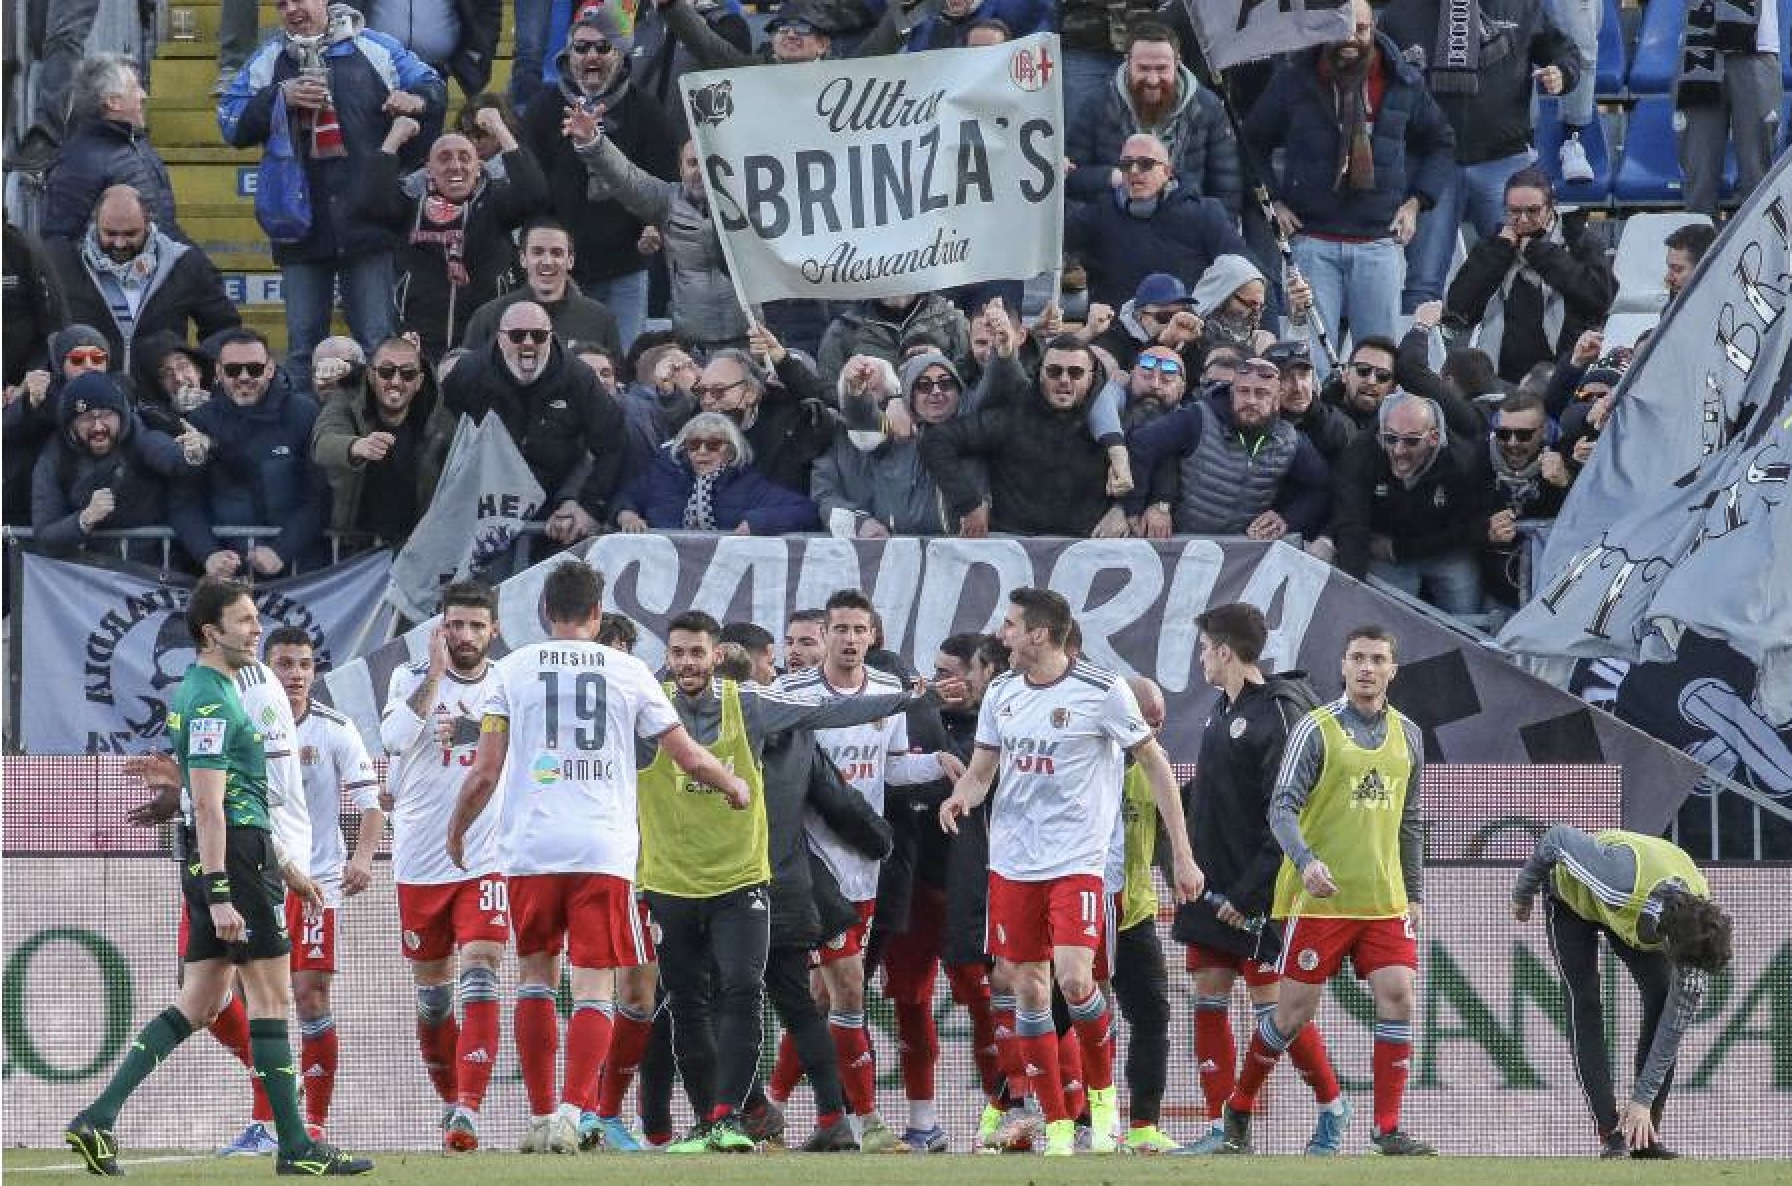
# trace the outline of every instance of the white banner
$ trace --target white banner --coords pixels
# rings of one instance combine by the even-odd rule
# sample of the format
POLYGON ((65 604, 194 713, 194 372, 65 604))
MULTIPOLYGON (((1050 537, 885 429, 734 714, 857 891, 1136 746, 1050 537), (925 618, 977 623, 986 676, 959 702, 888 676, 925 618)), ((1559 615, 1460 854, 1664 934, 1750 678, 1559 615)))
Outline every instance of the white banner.
POLYGON ((1215 71, 1245 62, 1318 45, 1347 40, 1353 33, 1353 15, 1349 0, 1184 0, 1208 62, 1215 71))
POLYGON ((921 292, 985 280, 1030 278, 1059 267, 1062 238, 1061 164, 1064 154, 1061 69, 1057 36, 1041 34, 992 47, 689 73, 681 81, 709 197, 738 294, 748 303, 784 298, 856 299, 921 292))
POLYGON ((498 415, 489 413, 480 422, 461 416, 434 497, 393 565, 387 600, 411 621, 435 614, 441 587, 468 577, 481 565, 509 550, 521 526, 535 517, 546 497, 498 415))
MULTIPOLYGON (((167 697, 194 658, 184 616, 192 581, 131 565, 105 566, 57 560, 27 553, 22 556, 22 602, 19 622, 23 691, 19 702, 20 746, 30 753, 140 753, 162 748, 167 697)), ((310 575, 257 585, 255 595, 266 631, 285 624, 304 628, 315 641, 319 668, 340 664, 385 641, 380 603, 391 567, 391 555, 381 549, 310 575)))

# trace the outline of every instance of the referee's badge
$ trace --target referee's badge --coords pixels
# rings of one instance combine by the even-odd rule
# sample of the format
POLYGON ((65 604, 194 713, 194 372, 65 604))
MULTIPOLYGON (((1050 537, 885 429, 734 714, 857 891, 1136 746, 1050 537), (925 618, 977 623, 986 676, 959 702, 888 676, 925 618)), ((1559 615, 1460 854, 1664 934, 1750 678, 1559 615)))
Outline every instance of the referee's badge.
POLYGON ((1247 721, 1244 717, 1234 718, 1229 727, 1229 734, 1232 739, 1236 740, 1242 737, 1246 731, 1247 727, 1247 721))
POLYGON ((1071 717, 1070 711, 1062 706, 1053 710, 1050 719, 1053 728, 1064 729, 1069 725, 1071 717))

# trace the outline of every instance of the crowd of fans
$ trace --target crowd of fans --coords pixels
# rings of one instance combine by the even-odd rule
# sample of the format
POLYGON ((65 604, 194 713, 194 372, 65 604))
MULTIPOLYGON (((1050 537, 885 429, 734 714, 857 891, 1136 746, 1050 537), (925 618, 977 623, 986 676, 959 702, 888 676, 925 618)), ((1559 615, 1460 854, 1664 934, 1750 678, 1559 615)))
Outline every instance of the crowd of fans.
MULTIPOLYGON (((332 4, 277 0, 281 28, 257 49, 235 34, 216 93, 224 143, 263 146, 282 111, 311 196, 310 230, 275 244, 290 343, 283 360, 241 318, 214 266, 183 232, 168 171, 148 140, 139 68, 113 54, 58 65, 28 147, 47 174, 41 239, 6 225, 5 516, 50 550, 78 550, 109 529, 166 525, 195 571, 272 576, 322 562, 327 529, 398 546, 428 509, 458 415, 496 413, 544 490, 543 532, 562 545, 611 529, 893 535, 1290 536, 1355 576, 1375 575, 1464 617, 1493 612, 1517 598, 1521 522, 1551 518, 1594 449, 1630 351, 1605 349, 1601 329, 1618 293, 1606 235, 1558 202, 1551 176, 1582 177, 1598 4, 1572 0, 1477 0, 1481 35, 1468 72, 1448 53, 1437 0, 1355 1, 1348 39, 1228 71, 1233 120, 1203 65, 1182 5, 1100 0, 784 0, 756 49, 738 8, 711 0, 595 0, 557 37, 542 0, 516 4, 516 70, 506 96, 486 91, 499 14, 494 2, 332 4), (685 71, 991 44, 1044 29, 1061 33, 1065 63, 1065 297, 1035 309, 1021 279, 839 304, 790 300, 751 316, 737 305, 674 80, 685 71), (1537 162, 1531 108, 1536 95, 1566 95, 1570 133, 1556 171, 1537 162), (224 524, 273 527, 250 548, 214 533, 224 524), (476 92, 450 114, 445 76, 476 92), (325 337, 339 305, 353 337, 325 337)), ((1738 105, 1778 38, 1775 5, 1761 5, 1756 40, 1726 47, 1716 103, 1738 105)), ((1675 296, 1715 233, 1694 223, 1663 243, 1663 290, 1675 296)), ((1739 198, 1764 175, 1771 146, 1738 130, 1739 198)))

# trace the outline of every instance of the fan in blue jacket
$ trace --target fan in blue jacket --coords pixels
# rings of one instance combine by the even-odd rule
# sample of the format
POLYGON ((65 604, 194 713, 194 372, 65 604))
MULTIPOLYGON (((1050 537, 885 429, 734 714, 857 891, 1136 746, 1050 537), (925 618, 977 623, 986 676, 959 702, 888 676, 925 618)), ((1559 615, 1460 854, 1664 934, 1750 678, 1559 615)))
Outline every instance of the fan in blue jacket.
POLYGON ((752 464, 752 448, 730 417, 711 411, 693 416, 616 498, 616 524, 622 531, 681 530, 767 535, 817 530, 820 518, 811 499, 767 480, 752 464))
POLYGON ((272 577, 318 562, 329 508, 329 490, 323 473, 310 459, 310 440, 319 409, 312 397, 296 390, 272 361, 265 340, 253 329, 228 330, 208 343, 217 361, 218 378, 214 395, 187 418, 192 427, 209 439, 210 457, 201 476, 176 486, 170 498, 170 523, 187 554, 211 575, 234 576, 246 566, 260 577, 272 577), (214 534, 216 526, 272 526, 276 533, 245 551, 214 534))

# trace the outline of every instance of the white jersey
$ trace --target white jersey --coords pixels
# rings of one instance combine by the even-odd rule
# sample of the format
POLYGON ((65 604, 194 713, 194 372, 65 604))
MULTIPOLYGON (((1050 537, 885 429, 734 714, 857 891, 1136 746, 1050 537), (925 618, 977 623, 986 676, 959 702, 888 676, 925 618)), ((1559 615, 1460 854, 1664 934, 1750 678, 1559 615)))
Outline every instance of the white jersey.
POLYGON ((455 866, 446 853, 447 831, 455 804, 478 745, 480 715, 490 689, 494 667, 489 663, 479 679, 465 680, 450 667, 438 682, 435 701, 424 718, 412 711, 408 700, 428 675, 427 659, 394 670, 381 723, 381 741, 391 758, 386 787, 392 799, 392 853, 394 880, 401 884, 446 884, 477 878, 500 870, 497 840, 502 801, 495 797, 469 827, 464 841, 465 870, 455 866), (444 746, 438 738, 438 720, 450 728, 450 743, 444 746))
POLYGON ((594 641, 555 639, 524 646, 496 663, 483 713, 508 720, 508 748, 501 779, 504 797, 500 845, 501 868, 509 875, 575 872, 602 873, 633 882, 639 853, 635 739, 656 740, 682 723, 665 692, 643 661, 594 641))
MULTIPOLYGON (((900 712, 867 724, 814 730, 815 739, 845 779, 879 814, 883 814, 887 786, 920 785, 944 777, 936 754, 911 755, 905 713, 900 712)), ((812 809, 805 809, 805 825, 808 841, 838 882, 841 893, 852 902, 875 900, 881 862, 865 857, 841 840, 812 809)), ((857 690, 847 691, 832 687, 819 667, 783 676, 776 686, 785 695, 811 704, 864 694, 879 695, 904 692, 904 684, 882 671, 865 668, 866 680, 857 690)))
POLYGON ((258 661, 238 670, 233 678, 244 710, 262 734, 266 753, 271 831, 282 859, 311 875, 312 829, 306 806, 296 727, 288 699, 273 670, 258 661))
POLYGON ((1072 875, 1102 876, 1122 805, 1126 752, 1152 736, 1129 687, 1117 674, 1078 659, 1057 682, 1037 687, 1015 672, 1004 673, 991 683, 979 713, 976 746, 999 751, 999 781, 994 794, 990 826, 990 870, 1008 879, 1039 882, 1072 875))
POLYGON ((310 873, 324 894, 327 907, 340 906, 343 868, 348 856, 341 823, 341 807, 345 794, 359 813, 378 808, 379 785, 375 769, 355 726, 343 715, 330 707, 313 702, 298 724, 297 735, 305 804, 311 828, 310 873))

